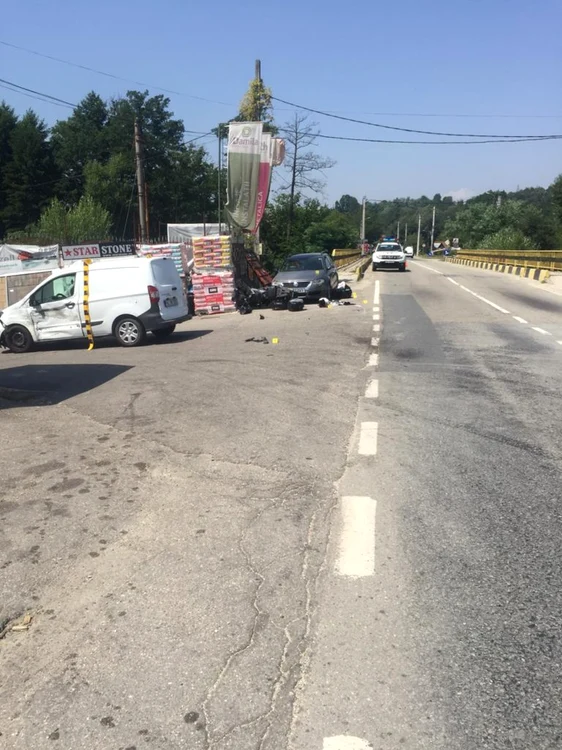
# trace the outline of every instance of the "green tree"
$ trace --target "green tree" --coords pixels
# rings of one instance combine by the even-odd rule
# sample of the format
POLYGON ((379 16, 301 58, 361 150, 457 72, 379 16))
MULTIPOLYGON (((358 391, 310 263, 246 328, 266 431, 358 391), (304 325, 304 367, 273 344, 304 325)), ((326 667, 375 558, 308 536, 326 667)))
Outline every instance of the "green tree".
POLYGON ((134 216, 137 209, 135 173, 133 164, 129 154, 117 153, 110 157, 107 163, 93 161, 86 164, 84 170, 84 185, 85 195, 91 198, 110 213, 114 236, 130 239, 134 236, 134 216))
POLYGON ((340 200, 335 202, 335 209, 339 212, 345 214, 359 216, 362 208, 361 203, 353 196, 345 194, 341 196, 340 200))
MULTIPOLYGON (((94 201, 91 197, 83 196, 76 206, 68 208, 63 202, 56 198, 44 209, 37 223, 26 228, 25 233, 25 240, 40 244, 96 242, 105 240, 109 238, 111 225, 111 216, 102 206, 94 201)), ((23 233, 15 233, 15 238, 23 233)))
POLYGON ((306 252, 320 252, 322 251, 330 253, 334 249, 355 248, 359 240, 359 230, 349 218, 336 211, 331 211, 329 215, 321 221, 310 224, 304 233, 306 252))
POLYGON ((79 104, 68 119, 57 122, 52 130, 51 141, 56 164, 61 173, 61 177, 56 193, 65 203, 75 204, 84 192, 85 168, 89 161, 104 163, 109 159, 109 152, 106 145, 105 130, 108 119, 108 110, 104 101, 95 92, 90 92, 79 104))
POLYGON ((0 105, 0 239, 5 235, 5 228, 2 217, 6 207, 6 193, 2 176, 8 164, 12 159, 12 152, 11 137, 18 120, 14 110, 3 101, 0 105))
POLYGON ((265 86, 261 78, 256 77, 249 83, 249 87, 240 104, 238 116, 234 119, 244 122, 251 122, 262 121, 265 125, 264 130, 271 130, 267 126, 273 125, 272 102, 272 90, 265 86))
POLYGON ((486 237, 478 244, 478 248, 484 249, 509 250, 532 250, 537 248, 531 239, 525 236, 521 230, 511 227, 504 227, 493 234, 486 237))
POLYGON ((30 109, 16 124, 9 137, 9 147, 12 155, 2 172, 2 189, 4 204, 2 211, 2 217, 6 230, 22 230, 29 224, 37 220, 41 212, 52 196, 58 175, 48 137, 48 131, 45 123, 30 109))
POLYGON ((551 196, 553 211, 560 227, 562 227, 562 174, 560 174, 554 181, 550 187, 549 190, 551 196))

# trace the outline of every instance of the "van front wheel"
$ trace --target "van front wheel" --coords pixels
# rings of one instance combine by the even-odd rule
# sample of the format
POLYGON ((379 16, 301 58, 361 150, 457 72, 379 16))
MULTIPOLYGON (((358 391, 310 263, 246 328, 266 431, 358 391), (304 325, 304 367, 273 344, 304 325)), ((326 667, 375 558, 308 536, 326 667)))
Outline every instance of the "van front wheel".
POLYGON ((15 325, 8 328, 5 333, 5 344, 10 351, 14 353, 25 353, 31 350, 33 346, 33 339, 28 329, 20 325, 15 325))
POLYGON ((119 344, 125 347, 132 347, 140 345, 144 340, 146 333, 143 325, 138 319, 132 316, 121 317, 115 324, 114 329, 114 334, 119 344))

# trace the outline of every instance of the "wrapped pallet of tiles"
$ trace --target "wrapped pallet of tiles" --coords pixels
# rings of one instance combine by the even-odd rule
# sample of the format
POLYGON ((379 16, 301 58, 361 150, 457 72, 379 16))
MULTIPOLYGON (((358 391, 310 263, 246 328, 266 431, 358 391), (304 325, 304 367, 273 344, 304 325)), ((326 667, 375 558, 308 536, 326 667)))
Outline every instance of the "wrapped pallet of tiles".
POLYGON ((225 268, 231 266, 231 244, 229 236, 219 235, 198 237, 193 239, 193 248, 195 269, 225 268))
POLYGON ((192 274, 192 281, 195 310, 197 314, 213 314, 227 312, 233 312, 235 308, 232 298, 234 293, 234 274, 232 269, 230 237, 226 236, 216 235, 193 238, 192 242, 194 267, 192 274))

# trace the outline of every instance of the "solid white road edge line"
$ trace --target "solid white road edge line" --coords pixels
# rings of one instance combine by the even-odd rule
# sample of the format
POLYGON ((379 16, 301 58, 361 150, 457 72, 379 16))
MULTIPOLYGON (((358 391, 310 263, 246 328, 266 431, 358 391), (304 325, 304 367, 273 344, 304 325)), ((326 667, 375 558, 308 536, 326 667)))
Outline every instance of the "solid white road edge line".
POLYGON ((379 383, 378 379, 374 379, 369 382, 366 389, 365 397, 374 399, 378 398, 379 394, 379 383))
POLYGON ((380 280, 375 280, 374 297, 374 305, 377 306, 380 304, 380 280))
POLYGON ((551 333, 539 327, 532 327, 532 331, 533 330, 540 333, 544 335, 552 335, 551 333))
MULTIPOLYGON (((342 526, 338 552, 335 564, 335 571, 337 575, 356 578, 374 575, 375 563, 375 529, 376 501, 370 497, 360 496, 342 496, 341 501, 341 512, 342 526)), ((331 746, 339 749, 346 746, 331 746)))
POLYGON ((451 283, 457 286, 460 286, 460 283, 450 277, 446 277, 451 283))
POLYGON ((475 292, 460 284, 460 288, 497 310, 505 314, 510 314, 509 311, 503 308, 484 297, 483 297, 475 292))
POLYGON ((362 422, 360 426, 360 432, 358 454, 366 456, 373 456, 377 454, 378 422, 362 422))
POLYGON ((444 273, 438 270, 425 265, 423 261, 421 262, 415 261, 414 264, 416 266, 435 273, 441 275, 445 275, 444 273))
POLYGON ((521 317, 517 316, 514 315, 513 318, 520 323, 524 324, 528 324, 528 321, 521 317))

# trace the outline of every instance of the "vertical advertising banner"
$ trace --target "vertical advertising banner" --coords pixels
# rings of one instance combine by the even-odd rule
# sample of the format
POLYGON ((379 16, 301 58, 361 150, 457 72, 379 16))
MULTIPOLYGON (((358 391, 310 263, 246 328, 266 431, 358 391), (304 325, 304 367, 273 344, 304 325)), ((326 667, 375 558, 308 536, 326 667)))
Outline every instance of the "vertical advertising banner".
POLYGON ((228 168, 227 191, 228 199, 226 208, 229 219, 232 224, 242 229, 253 231, 255 227, 260 169, 262 126, 261 122, 253 123, 229 123, 228 152, 228 168))
POLYGON ((261 150, 259 175, 255 225, 254 232, 258 228, 264 213, 268 198, 270 188, 272 171, 272 158, 273 140, 271 135, 267 133, 262 133, 261 142, 261 150))

